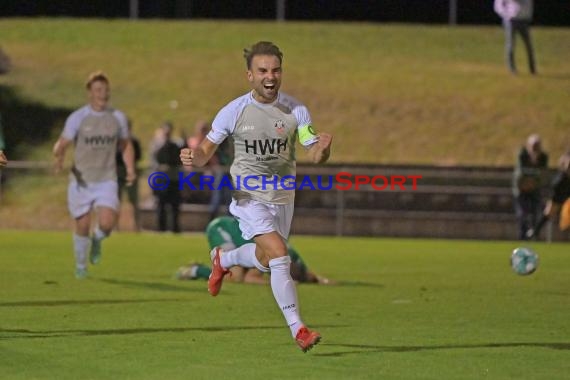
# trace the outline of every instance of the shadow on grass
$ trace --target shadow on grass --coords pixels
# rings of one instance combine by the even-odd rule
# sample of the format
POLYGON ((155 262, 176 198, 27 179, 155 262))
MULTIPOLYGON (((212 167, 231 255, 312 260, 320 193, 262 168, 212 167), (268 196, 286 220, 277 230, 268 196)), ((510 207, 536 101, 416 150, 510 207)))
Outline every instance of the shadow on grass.
POLYGON ((185 301, 182 299, 171 299, 126 299, 104 300, 62 300, 40 301, 5 302, 0 303, 0 307, 46 307, 69 306, 74 306, 93 305, 116 304, 143 303, 160 302, 172 302, 185 301))
POLYGON ((383 288, 384 286, 383 284, 373 283, 358 281, 345 281, 341 280, 336 284, 330 286, 340 286, 361 287, 368 287, 379 288, 383 288))
POLYGON ((123 280, 108 278, 93 278, 93 280, 103 282, 109 284, 122 286, 132 288, 138 288, 154 290, 160 291, 179 292, 197 292, 204 293, 204 290, 200 289, 196 289, 178 285, 167 284, 159 282, 149 282, 129 280, 123 280))
POLYGON ((341 357, 351 355, 356 355, 374 353, 389 353, 426 351, 439 350, 477 349, 494 348, 516 348, 518 347, 545 348, 557 350, 570 350, 570 342, 522 342, 516 343, 495 343, 464 345, 452 345, 418 346, 387 346, 365 345, 324 343, 328 347, 336 347, 350 350, 326 353, 314 353, 313 356, 330 357, 341 357))
POLYGON ((2 115, 2 119, 3 131, 5 136, 7 155, 11 160, 24 158, 25 153, 16 148, 21 145, 32 147, 45 142, 52 138, 54 129, 62 130, 66 117, 74 110, 58 107, 50 107, 41 103, 32 101, 21 96, 17 92, 14 88, 4 85, 0 85, 0 111, 2 115))
MULTIPOLYGON (((92 330, 39 330, 17 329, 0 329, 0 340, 21 339, 53 338, 70 337, 97 336, 124 335, 149 334, 160 333, 175 333, 198 332, 224 332, 228 331, 259 330, 263 330, 284 329, 283 325, 277 326, 215 326, 193 327, 155 328, 110 329, 92 330)), ((321 327, 333 328, 348 327, 344 325, 318 325, 321 327)))

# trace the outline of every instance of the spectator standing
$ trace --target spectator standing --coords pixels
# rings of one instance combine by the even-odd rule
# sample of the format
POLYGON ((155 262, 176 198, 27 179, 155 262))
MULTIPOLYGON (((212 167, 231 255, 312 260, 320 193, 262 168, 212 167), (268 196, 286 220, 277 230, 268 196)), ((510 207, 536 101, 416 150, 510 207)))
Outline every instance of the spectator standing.
POLYGON ((171 231, 175 233, 180 233, 179 218, 179 212, 181 201, 181 194, 179 188, 179 182, 178 173, 181 165, 179 157, 181 146, 175 142, 172 138, 173 125, 169 122, 165 122, 161 127, 163 135, 161 138, 164 140, 163 145, 157 148, 154 157, 157 166, 157 170, 166 174, 169 179, 168 186, 164 189, 155 189, 154 193, 158 201, 157 208, 158 227, 160 231, 171 231), (170 218, 170 223, 167 222, 170 218))
POLYGON ((511 73, 516 74, 517 72, 515 60, 515 50, 516 34, 520 35, 525 45, 528 58, 529 69, 531 74, 536 74, 536 68, 533 47, 530 32, 530 26, 533 15, 533 0, 495 0, 494 5, 494 10, 502 19, 503 26, 505 31, 505 54, 508 67, 511 73))
POLYGON ((542 178, 547 167, 548 163, 548 154, 543 151, 540 136, 537 134, 532 134, 528 138, 525 146, 522 147, 519 153, 513 175, 513 191, 515 210, 518 222, 519 230, 519 239, 523 240, 527 239, 526 233, 528 229, 535 225, 538 216, 541 210, 541 192, 542 178))
POLYGON ((129 136, 134 151, 135 169, 137 176, 130 186, 127 186, 127 170, 121 153, 117 152, 116 158, 118 182, 118 194, 120 202, 122 199, 123 192, 126 192, 128 202, 131 204, 133 211, 133 219, 136 232, 141 230, 140 217, 140 212, 138 204, 138 179, 140 175, 140 168, 137 166, 142 157, 142 152, 140 142, 132 133, 132 122, 129 118, 128 122, 129 136))

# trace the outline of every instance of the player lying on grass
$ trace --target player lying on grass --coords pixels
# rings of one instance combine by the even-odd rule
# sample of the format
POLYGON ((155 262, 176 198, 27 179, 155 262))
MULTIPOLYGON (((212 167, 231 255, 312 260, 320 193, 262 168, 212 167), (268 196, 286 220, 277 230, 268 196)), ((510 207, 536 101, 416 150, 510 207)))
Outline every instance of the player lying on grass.
POLYGON ((564 230, 570 227, 570 205, 569 201, 570 197, 570 151, 567 152, 561 156, 559 163, 559 169, 551 183, 551 196, 546 205, 542 216, 535 226, 527 231, 526 236, 531 239, 538 237, 542 228, 546 222, 560 212, 560 229, 564 230))
MULTIPOLYGON (((227 216, 223 216, 212 220, 208 225, 206 231, 208 242, 211 250, 215 247, 220 247, 225 251, 237 248, 252 241, 243 239, 242 234, 239 228, 239 224, 235 218, 227 216)), ((293 280, 302 283, 312 283, 329 285, 335 282, 318 275, 308 269, 306 265, 297 251, 287 244, 288 254, 291 259, 291 265, 290 269, 293 280)), ((226 279, 232 282, 243 283, 267 284, 269 281, 267 276, 255 268, 244 268, 237 266, 230 268, 231 275, 226 279)), ((208 279, 211 272, 211 268, 205 265, 197 263, 192 263, 179 269, 176 276, 179 280, 208 279)))

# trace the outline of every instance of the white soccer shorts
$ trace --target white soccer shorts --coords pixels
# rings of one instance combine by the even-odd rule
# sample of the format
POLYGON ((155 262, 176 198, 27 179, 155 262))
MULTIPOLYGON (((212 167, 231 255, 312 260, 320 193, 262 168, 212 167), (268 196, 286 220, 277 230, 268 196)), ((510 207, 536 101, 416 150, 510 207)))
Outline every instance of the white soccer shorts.
POLYGON ((79 186, 75 181, 71 181, 68 187, 68 208, 70 213, 74 218, 78 218, 88 213, 93 207, 107 207, 117 211, 119 210, 118 185, 116 181, 108 181, 93 183, 88 183, 86 188, 79 186))
POLYGON ((230 213, 237 218, 244 239, 249 240, 258 235, 276 231, 286 240, 288 239, 293 215, 294 207, 293 203, 283 205, 279 204, 268 204, 253 200, 244 199, 240 200, 232 199, 229 209, 230 213))

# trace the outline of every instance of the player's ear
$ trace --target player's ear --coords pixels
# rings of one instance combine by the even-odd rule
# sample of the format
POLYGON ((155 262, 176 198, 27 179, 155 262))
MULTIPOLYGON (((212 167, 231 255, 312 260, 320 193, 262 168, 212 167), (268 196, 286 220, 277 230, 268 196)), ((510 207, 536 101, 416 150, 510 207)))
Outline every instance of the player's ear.
POLYGON ((253 82, 253 74, 251 70, 247 70, 246 74, 247 76, 247 78, 249 82, 253 82))

